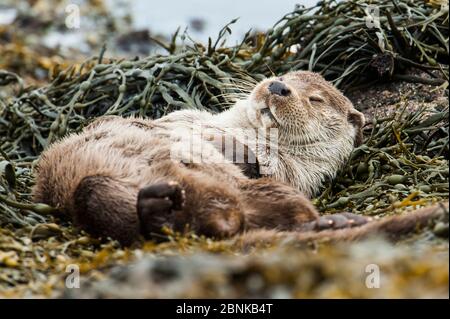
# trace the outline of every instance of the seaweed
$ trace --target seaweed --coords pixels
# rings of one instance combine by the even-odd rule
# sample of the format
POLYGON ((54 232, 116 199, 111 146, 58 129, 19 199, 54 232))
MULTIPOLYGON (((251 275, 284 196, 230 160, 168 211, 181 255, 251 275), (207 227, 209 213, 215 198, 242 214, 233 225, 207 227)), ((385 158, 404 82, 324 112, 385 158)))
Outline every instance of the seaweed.
MULTIPOLYGON (((129 60, 107 58, 104 49, 98 55, 56 73, 51 83, 38 87, 28 86, 20 76, 10 71, 0 71, 0 84, 9 94, 0 94, 0 267, 7 269, 0 274, 0 287, 13 287, 33 283, 35 287, 19 290, 50 295, 65 266, 75 261, 87 272, 94 269, 101 270, 119 262, 127 262, 136 251, 121 248, 113 241, 101 242, 73 229, 71 224, 61 219, 56 209, 43 204, 30 202, 30 189, 33 184, 33 167, 41 152, 53 142, 66 135, 79 130, 96 117, 109 114, 158 118, 174 110, 191 108, 219 112, 225 109, 257 82, 267 76, 295 70, 317 71, 345 92, 357 91, 392 81, 409 82, 427 87, 448 97, 448 1, 398 0, 354 1, 322 1, 312 8, 298 7, 283 17, 265 33, 248 32, 239 45, 227 46, 225 40, 235 20, 221 30, 216 40, 204 45, 189 40, 188 34, 176 32, 169 42, 157 41, 167 53, 129 60)), ((313 203, 323 212, 349 210, 368 215, 381 216, 428 205, 448 199, 449 183, 448 151, 449 147, 448 103, 426 103, 412 95, 404 95, 396 103, 386 103, 394 110, 389 114, 373 117, 364 128, 364 143, 355 149, 348 162, 333 181, 328 181, 313 203), (410 111, 412 100, 416 107, 410 111)), ((193 237, 179 238, 169 233, 169 250, 181 251, 199 246, 208 251, 236 251, 236 247, 209 239, 193 237)), ((148 241, 139 248, 150 253, 164 251, 165 247, 148 241)))

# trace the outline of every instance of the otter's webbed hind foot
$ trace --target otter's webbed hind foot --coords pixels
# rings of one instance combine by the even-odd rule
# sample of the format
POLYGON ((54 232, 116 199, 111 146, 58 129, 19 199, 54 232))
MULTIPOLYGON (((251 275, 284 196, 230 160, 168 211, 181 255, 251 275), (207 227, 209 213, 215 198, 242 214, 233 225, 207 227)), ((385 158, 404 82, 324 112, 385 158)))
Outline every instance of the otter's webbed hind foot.
POLYGON ((361 226, 373 220, 371 217, 367 217, 351 213, 346 212, 340 213, 320 216, 317 220, 310 222, 302 224, 298 229, 300 231, 311 231, 334 230, 355 227, 361 226))
POLYGON ((147 236, 151 234, 160 233, 163 226, 173 228, 175 221, 177 212, 181 212, 183 208, 185 199, 185 192, 177 182, 168 181, 170 182, 162 182, 153 184, 143 188, 139 191, 137 203, 137 209, 141 227, 141 231, 143 235, 147 236))

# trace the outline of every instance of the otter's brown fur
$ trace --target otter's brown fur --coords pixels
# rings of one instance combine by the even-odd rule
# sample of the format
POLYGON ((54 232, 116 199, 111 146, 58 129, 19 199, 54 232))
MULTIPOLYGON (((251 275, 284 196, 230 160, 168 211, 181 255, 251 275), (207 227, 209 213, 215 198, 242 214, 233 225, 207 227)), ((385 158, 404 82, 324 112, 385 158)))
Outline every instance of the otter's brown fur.
MULTIPOLYGON (((139 119, 126 118, 101 119, 86 128, 81 134, 70 135, 54 145, 42 154, 37 171, 37 178, 34 193, 34 201, 43 202, 58 207, 72 215, 76 223, 93 235, 113 237, 126 244, 136 240, 142 227, 136 209, 138 195, 139 191, 147 186, 169 181, 178 183, 186 196, 182 210, 175 212, 175 216, 168 216, 169 211, 160 211, 161 215, 150 212, 156 219, 160 220, 159 228, 165 224, 181 231, 185 225, 189 225, 191 230, 208 235, 220 237, 231 236, 245 229, 273 226, 288 230, 299 223, 311 220, 317 217, 314 207, 299 191, 283 183, 266 178, 255 180, 248 179, 237 166, 228 162, 203 164, 174 162, 171 158, 169 138, 170 134, 153 122, 139 119), (145 134, 154 130, 155 134, 145 134)), ((156 227, 148 230, 155 233, 159 231, 156 227)))
POLYGON ((290 242, 294 242, 298 244, 308 244, 316 242, 358 241, 373 236, 382 236, 386 239, 392 241, 401 240, 406 235, 419 231, 428 226, 433 226, 432 222, 447 215, 448 217, 449 204, 447 202, 433 205, 426 207, 401 215, 382 218, 358 227, 350 228, 324 230, 319 232, 315 231, 299 232, 290 232, 262 229, 248 232, 238 236, 232 239, 244 249, 259 245, 274 244, 279 241, 285 243, 290 242))
POLYGON ((308 72, 292 72, 280 78, 267 79, 256 86, 246 100, 240 100, 229 110, 217 115, 193 110, 174 112, 158 120, 108 116, 97 119, 80 133, 67 136, 43 152, 36 170, 37 176, 33 193, 35 201, 50 204, 69 214, 79 226, 95 236, 111 237, 129 245, 141 235, 150 236, 159 232, 164 225, 179 231, 190 230, 201 234, 222 238, 259 229, 274 229, 278 231, 300 231, 308 234, 329 225, 342 227, 363 224, 367 221, 355 216, 320 218, 310 201, 305 197, 314 194, 326 177, 333 177, 350 154, 354 145, 360 142, 364 118, 340 92, 318 75, 308 72), (270 176, 253 180, 244 174, 242 168, 224 156, 223 152, 208 137, 192 135, 192 130, 199 126, 207 126, 209 137, 229 135, 247 147, 247 151, 256 155, 257 164, 270 168, 270 176), (277 159, 267 152, 268 146, 250 142, 248 131, 236 131, 235 128, 252 130, 278 128, 277 159), (188 145, 201 145, 201 147, 186 149, 186 135, 190 137, 188 145), (277 90, 270 86, 277 82, 277 90))

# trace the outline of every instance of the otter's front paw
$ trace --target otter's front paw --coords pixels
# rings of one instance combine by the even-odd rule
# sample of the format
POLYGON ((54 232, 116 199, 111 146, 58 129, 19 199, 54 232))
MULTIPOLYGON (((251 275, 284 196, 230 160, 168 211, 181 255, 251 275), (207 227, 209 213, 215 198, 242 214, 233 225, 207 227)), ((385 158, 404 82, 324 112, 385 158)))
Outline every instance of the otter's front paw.
POLYGON ((185 192, 177 182, 159 182, 145 187, 140 190, 138 195, 137 206, 138 215, 140 220, 141 230, 144 235, 148 235, 152 233, 160 233, 163 226, 173 227, 176 213, 182 210, 185 199, 185 192))
POLYGON ((339 229, 355 227, 363 225, 371 221, 372 219, 371 217, 367 217, 351 213, 340 213, 336 214, 333 214, 321 216, 316 220, 302 225, 300 230, 305 231, 315 230, 318 231, 335 229, 339 229))

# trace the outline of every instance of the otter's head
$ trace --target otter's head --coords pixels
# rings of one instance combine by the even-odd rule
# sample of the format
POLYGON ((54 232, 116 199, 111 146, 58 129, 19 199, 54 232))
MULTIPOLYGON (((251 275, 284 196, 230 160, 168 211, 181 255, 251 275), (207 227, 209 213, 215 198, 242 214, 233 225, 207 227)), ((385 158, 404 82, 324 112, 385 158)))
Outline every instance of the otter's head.
MULTIPOLYGON (((245 108, 249 122, 255 127, 267 129, 276 128, 278 132, 278 147, 292 157, 282 156, 272 171, 275 178, 286 182, 299 189, 308 196, 315 195, 326 178, 334 178, 337 172, 348 159, 354 147, 362 142, 362 127, 364 123, 364 117, 341 92, 319 75, 311 72, 299 71, 289 73, 283 76, 269 78, 257 84, 246 99, 245 108)), ((269 159, 267 166, 274 166, 269 159)))
POLYGON ((351 102, 337 89, 318 74, 305 71, 289 72, 282 76, 269 78, 259 83, 252 91, 248 99, 247 117, 256 127, 271 128, 277 128, 280 132, 279 137, 282 143, 286 143, 290 145, 309 145, 322 142, 331 143, 336 139, 348 141, 354 145, 362 143, 362 135, 361 130, 364 123, 364 115, 355 109, 351 102))

